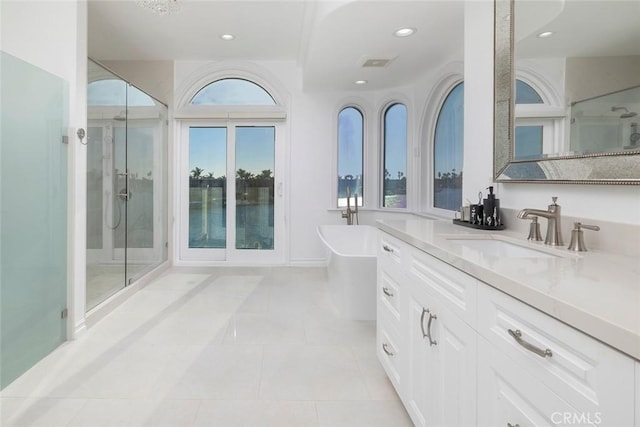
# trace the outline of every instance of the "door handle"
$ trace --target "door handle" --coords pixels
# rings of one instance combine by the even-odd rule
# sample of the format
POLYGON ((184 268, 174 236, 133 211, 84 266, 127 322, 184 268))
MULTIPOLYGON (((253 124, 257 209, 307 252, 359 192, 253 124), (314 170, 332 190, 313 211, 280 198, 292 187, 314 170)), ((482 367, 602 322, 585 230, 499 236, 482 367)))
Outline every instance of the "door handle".
POLYGON ((431 326, 433 320, 437 319, 437 315, 431 313, 429 309, 423 308, 420 321, 423 338, 428 338, 430 346, 437 345, 437 341, 432 339, 431 332, 431 326), (427 328, 426 333, 424 327, 424 319, 426 314, 429 314, 429 318, 427 324, 427 328))

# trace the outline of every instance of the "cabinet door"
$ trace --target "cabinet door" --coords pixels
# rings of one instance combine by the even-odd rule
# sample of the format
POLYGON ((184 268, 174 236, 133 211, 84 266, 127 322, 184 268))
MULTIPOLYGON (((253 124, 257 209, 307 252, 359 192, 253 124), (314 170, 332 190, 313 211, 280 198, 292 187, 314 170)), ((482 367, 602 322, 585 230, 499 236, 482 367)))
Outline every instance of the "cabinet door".
POLYGON ((436 372, 436 348, 429 344, 427 337, 427 328, 430 311, 429 302, 412 293, 409 298, 409 312, 407 318, 407 338, 404 342, 408 345, 407 352, 407 375, 404 382, 403 397, 406 408, 416 426, 434 425, 435 421, 434 416, 436 409, 435 395, 437 391, 435 384, 437 383, 436 372))
POLYGON ((635 426, 640 427, 640 362, 635 361, 635 426))
POLYGON ((572 406, 555 394, 540 381, 521 369, 511 360, 482 338, 478 338, 478 426, 500 426, 539 427, 563 425, 600 425, 600 413, 586 412, 572 406))
POLYGON ((414 423, 420 426, 464 426, 475 425, 476 397, 476 332, 417 285, 412 287, 409 303, 408 330, 408 372, 405 383, 405 399, 408 411, 414 423))
POLYGON ((437 384, 436 403, 437 408, 435 426, 456 426, 463 427, 475 425, 476 415, 476 376, 477 354, 477 332, 452 312, 436 306, 434 313, 437 317, 432 323, 432 337, 437 342, 436 347, 437 384))

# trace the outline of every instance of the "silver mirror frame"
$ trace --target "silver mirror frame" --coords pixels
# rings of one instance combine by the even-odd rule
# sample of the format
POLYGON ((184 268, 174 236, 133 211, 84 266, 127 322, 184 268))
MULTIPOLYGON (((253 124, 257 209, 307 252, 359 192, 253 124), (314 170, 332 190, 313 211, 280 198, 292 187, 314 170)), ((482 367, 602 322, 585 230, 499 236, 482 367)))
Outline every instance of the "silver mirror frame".
POLYGON ((586 184, 640 185, 640 150, 621 153, 611 153, 568 156, 524 161, 514 160, 513 151, 515 98, 514 47, 514 0, 494 0, 494 180, 501 183, 520 182, 586 184))

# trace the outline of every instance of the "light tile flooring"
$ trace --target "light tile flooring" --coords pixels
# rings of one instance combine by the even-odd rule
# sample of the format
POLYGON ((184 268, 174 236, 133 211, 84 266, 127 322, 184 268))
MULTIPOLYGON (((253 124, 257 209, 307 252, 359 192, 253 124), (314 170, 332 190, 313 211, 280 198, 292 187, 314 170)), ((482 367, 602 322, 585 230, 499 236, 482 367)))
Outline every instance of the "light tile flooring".
MULTIPOLYGON (((92 309, 112 295, 124 288, 127 279, 125 276, 125 268, 124 264, 88 264, 86 267, 86 306, 87 310, 92 309)), ((130 263, 127 267, 127 277, 134 278, 139 277, 146 270, 150 270, 153 266, 146 264, 136 264, 130 263)))
POLYGON ((396 427, 413 425, 375 357, 375 322, 341 320, 330 302, 323 268, 278 268, 238 268, 174 269, 138 292, 79 338, 64 344, 0 393, 1 426, 246 426, 267 426, 396 427))

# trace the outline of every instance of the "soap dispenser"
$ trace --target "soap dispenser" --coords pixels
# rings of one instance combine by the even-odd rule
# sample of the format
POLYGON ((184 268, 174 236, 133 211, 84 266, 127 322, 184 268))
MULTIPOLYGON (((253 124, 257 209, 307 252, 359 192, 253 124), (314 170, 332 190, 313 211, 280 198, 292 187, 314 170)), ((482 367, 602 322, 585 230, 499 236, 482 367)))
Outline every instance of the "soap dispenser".
POLYGON ((496 227, 501 224, 499 211, 500 205, 500 201, 495 196, 493 192, 493 186, 488 186, 489 193, 483 201, 483 210, 485 219, 484 224, 488 226, 496 227))

